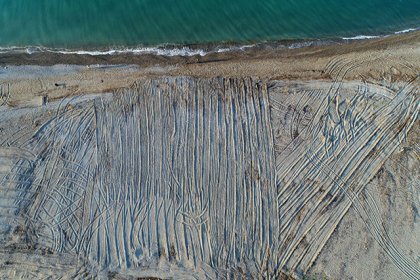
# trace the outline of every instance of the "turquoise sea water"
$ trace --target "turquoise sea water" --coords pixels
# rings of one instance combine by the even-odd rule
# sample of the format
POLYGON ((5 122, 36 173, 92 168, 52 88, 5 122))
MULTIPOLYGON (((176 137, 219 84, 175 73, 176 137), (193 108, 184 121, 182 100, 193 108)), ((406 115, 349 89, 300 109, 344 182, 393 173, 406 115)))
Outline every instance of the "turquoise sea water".
POLYGON ((223 42, 256 42, 289 39, 319 39, 368 35, 387 34, 397 31, 420 26, 420 0, 235 0, 0 0, 0 46, 42 46, 58 48, 89 48, 119 46, 145 46, 167 44, 201 44, 223 42))

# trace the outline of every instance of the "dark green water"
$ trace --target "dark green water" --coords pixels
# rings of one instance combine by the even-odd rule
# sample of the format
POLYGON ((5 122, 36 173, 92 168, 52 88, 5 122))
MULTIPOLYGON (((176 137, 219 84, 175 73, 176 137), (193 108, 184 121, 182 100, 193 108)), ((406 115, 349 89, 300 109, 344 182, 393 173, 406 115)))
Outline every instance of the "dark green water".
POLYGON ((420 0, 242 0, 0 0, 0 46, 41 46, 67 48, 81 48, 170 44, 200 44, 220 42, 257 42, 270 40, 349 37, 362 34, 367 35, 386 34, 401 30, 420 26, 420 0))

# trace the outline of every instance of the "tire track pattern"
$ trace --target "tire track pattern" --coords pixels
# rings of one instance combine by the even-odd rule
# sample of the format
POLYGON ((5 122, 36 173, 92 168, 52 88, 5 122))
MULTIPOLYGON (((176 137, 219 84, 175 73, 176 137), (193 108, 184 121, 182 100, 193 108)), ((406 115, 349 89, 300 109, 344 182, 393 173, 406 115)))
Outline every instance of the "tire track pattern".
MULTIPOLYGON (((15 228, 27 233, 22 248, 36 255, 42 252, 72 257, 62 264, 66 270, 74 266, 74 277, 85 278, 93 277, 106 278, 109 272, 140 277, 170 277, 184 279, 279 279, 283 273, 300 278, 309 268, 349 208, 354 207, 375 239, 405 275, 412 279, 418 278, 419 270, 414 261, 401 254, 384 227, 379 210, 373 198, 357 198, 365 185, 398 146, 418 119, 420 105, 417 80, 398 91, 378 89, 370 85, 342 83, 348 68, 336 68, 338 79, 334 82, 289 83, 277 82, 268 85, 248 79, 215 79, 167 78, 139 81, 131 87, 109 95, 61 101, 55 113, 49 112, 45 122, 34 130, 24 129, 0 141, 0 238, 4 237, 15 228)), ((29 264, 34 257, 25 254, 29 264)))
MULTIPOLYGON (((37 130, 28 145, 36 155, 35 167, 31 171, 32 181, 28 184, 18 186, 25 200, 19 202, 21 211, 25 214, 27 221, 36 233, 37 238, 34 242, 44 248, 49 248, 56 252, 64 252, 73 251, 84 238, 83 232, 87 224, 84 214, 85 209, 89 206, 85 200, 87 193, 93 186, 90 162, 95 159, 94 138, 94 119, 93 103, 76 108, 66 107, 61 114, 54 117, 47 123, 37 130)), ((23 182, 16 182, 20 185, 23 182)))
POLYGON ((179 264, 186 261, 195 267, 213 267, 228 278, 231 273, 251 273, 257 275, 272 272, 274 260, 270 259, 277 239, 278 225, 273 154, 267 89, 249 80, 232 80, 224 79, 205 81, 178 78, 140 82, 134 88, 116 93, 112 102, 95 104, 97 148, 98 161, 92 198, 95 202, 91 208, 93 228, 92 237, 84 250, 101 265, 128 268, 155 258, 164 258, 179 264))
MULTIPOLYGON (((38 247, 50 249, 54 252, 72 252, 91 263, 98 274, 105 270, 122 271, 167 266, 180 271, 176 276, 185 275, 202 278, 262 277, 274 274, 279 227, 272 130, 270 121, 267 88, 249 79, 238 80, 230 79, 196 80, 187 77, 140 81, 131 88, 115 92, 111 98, 100 98, 75 106, 62 106, 52 118, 37 130, 27 145, 34 155, 33 166, 30 170, 17 172, 32 180, 13 181, 20 194, 15 200, 28 227, 36 233, 33 241, 38 247), (191 275, 182 271, 197 271, 191 275)), ((28 166, 15 164, 22 170, 28 166)))
POLYGON ((375 90, 370 89, 366 86, 359 86, 353 89, 343 87, 338 80, 323 91, 324 96, 319 103, 313 100, 318 97, 318 91, 303 89, 293 99, 293 92, 289 93, 290 98, 285 100, 284 94, 276 96, 276 89, 270 90, 272 109, 273 127, 279 124, 288 129, 274 135, 276 149, 276 169, 280 224, 279 266, 285 273, 298 276, 303 274, 308 270, 342 218, 352 204, 366 224, 367 228, 394 262, 407 277, 414 279, 419 277, 420 271, 415 262, 399 252, 388 235, 381 221, 377 206, 370 201, 363 203, 357 197, 365 185, 378 171, 384 162, 401 143, 409 130, 417 120, 419 112, 418 79, 396 93, 391 99, 375 94, 375 90), (312 107, 310 118, 298 117, 293 116, 308 114, 307 103, 312 107), (286 133, 294 127, 302 127, 300 133, 286 133))

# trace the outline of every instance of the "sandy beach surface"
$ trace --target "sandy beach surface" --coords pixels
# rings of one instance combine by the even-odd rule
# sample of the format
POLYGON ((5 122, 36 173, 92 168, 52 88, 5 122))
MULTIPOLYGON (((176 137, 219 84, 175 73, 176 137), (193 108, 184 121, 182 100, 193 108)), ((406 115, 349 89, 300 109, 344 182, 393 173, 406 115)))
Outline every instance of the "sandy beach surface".
POLYGON ((339 42, 330 45, 274 49, 266 46, 248 50, 187 57, 170 57, 147 55, 85 55, 46 53, 23 54, 0 53, 0 278, 125 279, 420 279, 420 194, 419 190, 420 172, 419 122, 420 106, 420 31, 374 39, 339 42))
POLYGON ((17 104, 22 100, 39 104, 40 100, 53 100, 66 96, 105 92, 132 85, 138 78, 169 76, 185 76, 201 78, 222 77, 252 77, 263 80, 307 80, 334 79, 340 66, 347 66, 346 80, 370 81, 374 83, 401 81, 408 82, 419 73, 420 61, 420 31, 405 34, 395 35, 380 39, 362 40, 354 40, 349 43, 345 43, 322 46, 305 47, 296 49, 266 50, 254 50, 213 54, 205 56, 181 57, 165 57, 149 55, 112 55, 102 56, 54 54, 50 53, 28 54, 0 54, 0 83, 11 87, 10 105, 17 104))

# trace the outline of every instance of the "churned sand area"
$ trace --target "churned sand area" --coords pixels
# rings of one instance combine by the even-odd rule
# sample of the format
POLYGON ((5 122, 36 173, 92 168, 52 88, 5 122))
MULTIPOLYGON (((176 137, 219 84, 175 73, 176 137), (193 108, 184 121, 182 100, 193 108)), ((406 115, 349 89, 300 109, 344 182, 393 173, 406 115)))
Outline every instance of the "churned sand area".
POLYGON ((169 57, 149 55, 104 55, 98 56, 49 53, 0 53, 0 279, 36 278, 67 279, 365 279, 420 279, 420 144, 419 116, 420 110, 420 31, 381 38, 298 48, 257 47, 246 50, 187 57, 169 57))

